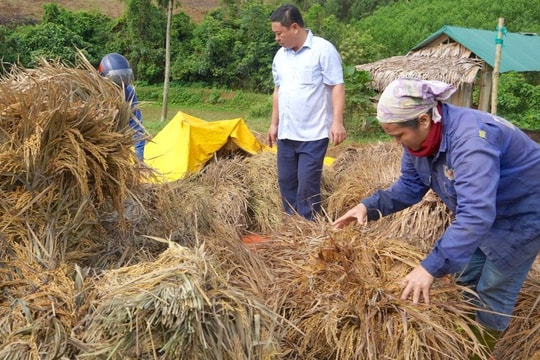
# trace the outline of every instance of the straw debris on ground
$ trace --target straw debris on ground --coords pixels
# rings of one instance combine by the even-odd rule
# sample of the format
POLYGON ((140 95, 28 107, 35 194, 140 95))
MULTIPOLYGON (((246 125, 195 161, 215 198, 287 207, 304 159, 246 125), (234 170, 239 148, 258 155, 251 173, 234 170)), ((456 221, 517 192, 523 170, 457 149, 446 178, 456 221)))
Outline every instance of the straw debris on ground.
MULTIPOLYGON (((437 280, 432 292, 432 304, 416 306, 400 300, 401 280, 425 255, 453 219, 439 199, 431 193, 414 207, 362 227, 352 225, 337 232, 329 222, 377 190, 389 186, 399 175, 400 147, 393 143, 341 146, 334 163, 323 170, 322 198, 323 214, 313 222, 284 214, 278 188, 275 153, 266 152, 251 156, 234 147, 225 147, 197 173, 169 184, 150 181, 153 171, 134 159, 132 130, 127 126, 131 114, 130 105, 124 101, 121 89, 105 79, 81 56, 80 63, 69 66, 44 60, 34 69, 17 68, 0 79, 0 348, 1 359, 348 359, 468 359, 471 354, 487 360, 486 350, 474 335, 474 307, 461 299, 465 291, 449 277, 437 280)), ((536 263, 522 289, 511 325, 495 349, 500 358, 522 360, 540 357, 538 345, 539 272, 536 263)))

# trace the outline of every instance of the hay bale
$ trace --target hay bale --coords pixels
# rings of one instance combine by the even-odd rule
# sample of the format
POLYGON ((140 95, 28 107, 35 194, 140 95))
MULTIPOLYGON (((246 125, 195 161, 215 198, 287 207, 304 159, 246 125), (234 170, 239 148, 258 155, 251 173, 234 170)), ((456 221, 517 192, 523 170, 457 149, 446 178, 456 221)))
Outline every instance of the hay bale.
POLYGON ((269 152, 263 152, 246 159, 245 163, 246 169, 246 185, 250 192, 249 210, 250 214, 250 219, 249 230, 261 233, 271 233, 283 223, 284 211, 278 183, 277 171, 276 154, 269 152))
POLYGON ((9 199, 5 207, 0 207, 0 215, 5 227, 16 228, 19 236, 8 237, 7 241, 13 243, 26 243, 25 238, 32 239, 25 246, 34 253, 35 261, 55 264, 68 258, 79 260, 90 251, 94 257, 98 250, 108 252, 110 244, 103 236, 104 231, 99 223, 101 215, 111 212, 117 212, 117 226, 129 226, 123 216, 125 202, 128 194, 136 194, 140 180, 139 174, 133 163, 133 138, 128 123, 131 113, 130 104, 125 101, 121 89, 103 77, 82 57, 78 67, 71 68, 61 64, 43 61, 34 69, 24 69, 13 66, 11 73, 5 74, 0 80, 0 190, 5 196, 24 194, 28 201, 22 206, 11 207, 9 199))
POLYGON ((222 226, 230 226, 238 235, 246 232, 249 225, 249 202, 251 194, 246 181, 246 176, 247 169, 245 165, 245 155, 241 153, 234 155, 229 155, 229 158, 217 158, 206 165, 199 177, 201 184, 210 186, 213 190, 212 201, 214 222, 222 226))
POLYGON ((195 246, 197 242, 197 235, 201 233, 206 234, 210 232, 214 225, 214 209, 212 203, 213 190, 210 186, 201 184, 196 176, 189 176, 172 183, 151 185, 152 197, 148 199, 147 216, 143 217, 138 226, 139 232, 156 237, 168 238, 184 246, 195 246))
POLYGON ((197 237, 204 235, 210 235, 215 232, 221 233, 224 226, 230 229, 229 233, 239 236, 246 231, 249 221, 249 200, 250 192, 245 183, 245 169, 243 156, 234 156, 229 158, 217 159, 208 163, 201 171, 174 182, 149 185, 147 191, 151 191, 152 195, 143 201, 148 212, 148 217, 144 217, 139 227, 139 231, 157 237, 167 238, 185 246, 195 246, 198 242, 197 237))
POLYGON ((82 327, 81 340, 93 350, 84 356, 94 356, 105 353, 112 359, 139 358, 154 358, 158 353, 160 359, 217 359, 270 358, 276 355, 279 349, 276 340, 277 318, 259 299, 241 289, 230 286, 229 282, 206 256, 203 248, 189 249, 170 242, 170 247, 154 262, 108 271, 96 282, 95 311, 89 314, 82 327))
POLYGON ((375 228, 374 230, 381 233, 381 235, 392 238, 398 238, 413 244, 423 252, 427 253, 432 249, 434 244, 443 234, 454 219, 453 213, 449 210, 436 193, 430 190, 419 203, 392 215, 385 219, 384 223, 372 223, 369 225, 375 228))
POLYGON ((72 345, 71 331, 87 310, 87 304, 84 300, 84 290, 86 286, 84 272, 80 268, 63 264, 52 270, 45 269, 40 267, 32 267, 21 261, 10 261, 4 263, 0 272, 0 282, 2 289, 2 302, 0 308, 0 359, 58 359, 63 356, 70 356, 77 353, 78 349, 72 345))
POLYGON ((307 227, 298 224, 290 226, 290 234, 276 234, 263 250, 257 253, 276 274, 275 284, 268 284, 267 303, 278 313, 284 316, 294 325, 283 339, 283 348, 290 354, 289 358, 360 359, 405 359, 409 358, 428 359, 466 359, 474 352, 483 358, 487 358, 486 350, 477 340, 472 331, 473 326, 478 326, 470 316, 475 308, 461 301, 461 287, 446 281, 436 281, 431 294, 431 305, 414 306, 408 301, 399 301, 401 289, 400 281, 423 257, 422 253, 403 241, 381 237, 369 230, 357 231, 351 229, 335 232, 323 226, 311 226, 311 230, 307 227))
POLYGON ((351 146, 343 151, 329 170, 329 176, 335 177, 335 186, 334 190, 325 201, 324 205, 330 218, 336 218, 349 209, 358 204, 360 200, 370 195, 378 189, 387 187, 396 180, 399 175, 399 167, 402 148, 393 143, 382 143, 372 144, 351 146))
MULTIPOLYGON (((326 201, 327 212, 334 218, 357 205, 359 201, 373 193, 377 190, 387 188, 400 176, 400 162, 402 149, 394 143, 380 143, 374 144, 351 146, 343 151, 331 168, 329 177, 335 177, 335 191, 329 195, 326 201)), ((441 236, 453 220, 453 215, 433 191, 429 191, 419 203, 376 222, 371 222, 369 226, 380 231, 387 237, 398 238, 415 243, 423 251, 428 251, 436 240, 441 236)))

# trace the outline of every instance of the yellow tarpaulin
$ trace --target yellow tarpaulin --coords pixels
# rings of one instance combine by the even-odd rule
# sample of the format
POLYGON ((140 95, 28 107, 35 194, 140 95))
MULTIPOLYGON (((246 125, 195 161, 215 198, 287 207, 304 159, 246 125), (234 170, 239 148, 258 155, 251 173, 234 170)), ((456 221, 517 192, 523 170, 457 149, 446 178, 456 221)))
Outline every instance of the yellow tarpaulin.
MULTIPOLYGON (((208 122, 179 111, 172 120, 151 140, 145 145, 145 162, 156 171, 157 175, 164 181, 174 181, 182 178, 190 173, 199 171, 206 162, 211 159, 213 155, 230 141, 243 150, 250 154, 255 154, 264 151, 270 151, 275 152, 275 148, 270 148, 257 139, 241 118, 208 122)), ((325 164, 329 165, 335 159, 325 158, 325 164)))
POLYGON ((158 175, 164 176, 164 180, 173 181, 184 177, 189 173, 198 171, 215 153, 230 141, 243 150, 251 154, 259 153, 267 147, 256 138, 241 118, 208 122, 179 111, 175 117, 145 146, 145 162, 157 171, 158 175))

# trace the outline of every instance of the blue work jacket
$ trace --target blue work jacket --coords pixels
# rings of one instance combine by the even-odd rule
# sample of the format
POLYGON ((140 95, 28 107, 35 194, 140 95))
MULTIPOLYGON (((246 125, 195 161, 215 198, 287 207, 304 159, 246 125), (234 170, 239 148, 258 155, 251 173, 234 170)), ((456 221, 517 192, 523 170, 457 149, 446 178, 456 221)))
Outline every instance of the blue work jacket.
POLYGON ((526 134, 504 119, 485 112, 443 104, 442 111, 443 134, 440 148, 434 156, 416 158, 404 147, 401 163, 401 174, 398 180, 386 190, 381 190, 361 202, 367 207, 369 221, 379 216, 377 210, 384 216, 399 211, 420 201, 431 187, 456 217, 421 264, 431 275, 438 277, 462 270, 478 247, 503 271, 519 265, 537 254, 540 248, 540 146, 529 138, 526 134))
POLYGON ((131 116, 129 121, 129 125, 134 131, 134 138, 136 141, 134 146, 137 157, 142 161, 144 158, 145 136, 145 132, 143 126, 143 120, 141 111, 138 105, 138 101, 136 92, 134 87, 129 83, 124 89, 126 102, 127 101, 131 103, 131 108, 133 112, 131 116))

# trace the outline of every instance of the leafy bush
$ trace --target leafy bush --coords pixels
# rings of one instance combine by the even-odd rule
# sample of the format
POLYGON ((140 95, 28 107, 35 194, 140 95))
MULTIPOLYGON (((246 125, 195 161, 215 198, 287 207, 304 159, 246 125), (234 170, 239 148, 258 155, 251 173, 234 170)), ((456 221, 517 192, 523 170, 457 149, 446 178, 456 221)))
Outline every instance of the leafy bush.
POLYGON ((255 103, 255 104, 250 107, 248 113, 250 117, 255 118, 265 118, 270 119, 272 112, 272 101, 270 96, 267 101, 263 101, 255 103))
POLYGON ((344 118, 344 123, 350 135, 354 137, 361 137, 365 134, 371 136, 375 133, 381 132, 380 128, 375 118, 375 107, 371 100, 376 94, 369 86, 371 79, 369 73, 364 71, 357 71, 353 66, 344 68, 345 82, 346 100, 344 118))
MULTIPOLYGON (((191 104, 217 104, 231 107, 253 108, 252 113, 266 114, 268 110, 267 98, 272 90, 271 63, 278 46, 274 39, 269 22, 269 15, 275 6, 262 1, 224 1, 220 7, 208 13, 200 23, 194 22, 183 12, 174 14, 171 33, 171 82, 191 85, 170 91, 170 103, 191 104), (241 91, 260 93, 263 99, 254 101, 241 91), (235 94, 221 89, 234 89, 235 94), (197 89, 193 84, 206 90, 197 89)), ((404 1, 380 0, 374 1, 302 0, 297 2, 302 9, 306 26, 316 34, 326 38, 335 44, 346 65, 352 66, 406 53, 410 49, 444 25, 449 25, 494 30, 498 17, 504 17, 509 31, 523 31, 540 33, 540 7, 531 6, 528 0, 502 0, 496 3, 485 0, 426 0, 404 1)), ((53 3, 45 5, 43 21, 39 24, 0 26, 0 53, 4 62, 16 62, 26 67, 32 67, 39 57, 74 62, 76 48, 82 49, 90 62, 96 66, 103 55, 113 51, 121 53, 129 59, 139 85, 161 84, 164 77, 164 53, 166 13, 151 0, 127 0, 126 14, 116 19, 110 19, 96 12, 70 12, 53 3)), ((535 77, 527 74, 523 77, 504 74, 501 78, 499 92, 499 113, 524 127, 535 129, 540 127, 538 95, 538 86, 535 77)), ((369 100, 372 95, 366 92, 364 75, 347 72, 346 76, 347 98, 345 120, 352 132, 368 132, 374 123, 369 100)), ((145 100, 161 102, 162 87, 154 90, 144 90, 140 97, 145 100)), ((9 70, 9 65, 2 70, 9 70)))
POLYGON ((522 73, 506 73, 500 76, 499 83, 497 109, 497 113, 504 117, 519 127, 525 129, 540 130, 540 85, 534 85, 526 82, 525 77, 526 75, 522 73))

